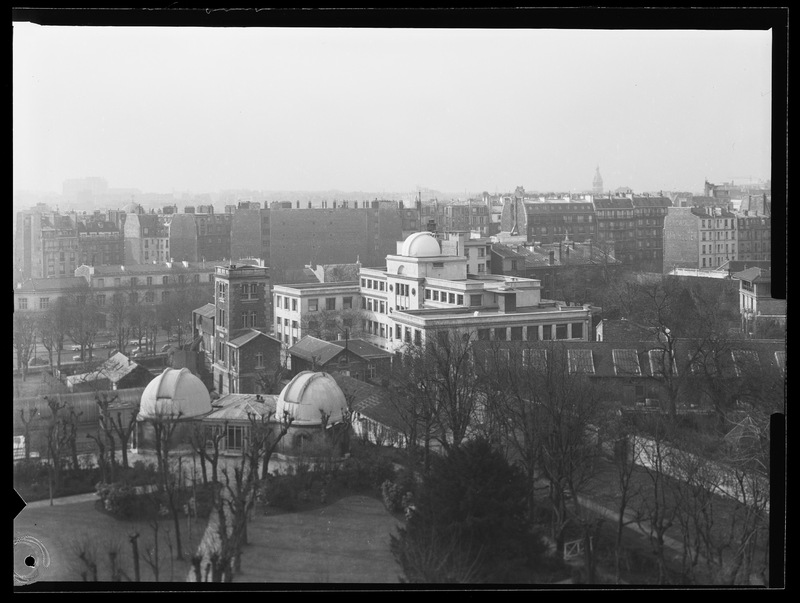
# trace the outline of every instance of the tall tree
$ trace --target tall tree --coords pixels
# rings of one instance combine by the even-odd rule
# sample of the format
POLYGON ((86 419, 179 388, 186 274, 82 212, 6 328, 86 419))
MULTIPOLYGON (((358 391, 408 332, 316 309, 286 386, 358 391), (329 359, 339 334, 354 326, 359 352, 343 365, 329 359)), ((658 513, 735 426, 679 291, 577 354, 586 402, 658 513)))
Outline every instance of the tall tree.
POLYGON ((16 353, 17 367, 20 371, 22 375, 23 381, 27 378, 29 363, 33 353, 37 335, 36 320, 31 316, 23 312, 18 311, 14 313, 13 326, 13 342, 16 353))
POLYGON ((55 367, 59 372, 61 367, 61 360, 60 353, 63 349, 66 334, 67 324, 67 307, 64 299, 58 298, 52 302, 49 308, 37 318, 37 328, 40 340, 47 351, 48 355, 48 360, 51 370, 55 367))
POLYGON ((431 437, 446 450, 460 446, 470 434, 475 425, 476 412, 483 399, 480 381, 473 364, 472 335, 454 331, 439 331, 434 339, 430 339, 422 345, 408 344, 394 363, 396 369, 393 376, 396 383, 405 389, 408 397, 414 399, 424 409, 422 414, 429 416, 432 422, 431 437))
POLYGON ((81 362, 91 360, 95 339, 100 329, 100 321, 98 307, 95 301, 94 296, 88 284, 73 287, 66 298, 67 308, 67 333, 74 343, 80 345, 81 362))
POLYGON ((447 452, 446 456, 436 458, 415 497, 415 509, 404 527, 391 536, 391 549, 403 572, 404 580, 408 582, 515 582, 531 568, 531 562, 543 551, 536 536, 524 528, 526 508, 524 476, 484 439, 477 438, 447 452))

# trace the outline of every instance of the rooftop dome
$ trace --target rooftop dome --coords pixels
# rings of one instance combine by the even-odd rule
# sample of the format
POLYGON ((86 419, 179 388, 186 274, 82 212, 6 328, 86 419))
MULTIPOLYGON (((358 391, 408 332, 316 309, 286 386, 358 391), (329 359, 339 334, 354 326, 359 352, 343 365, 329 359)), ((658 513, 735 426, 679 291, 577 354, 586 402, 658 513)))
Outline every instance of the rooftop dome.
POLYGON ((413 257, 428 257, 441 255, 441 249, 439 243, 431 233, 427 232, 418 232, 412 234, 406 238, 402 246, 402 251, 401 255, 413 257))
POLYGON ((331 425, 342 420, 342 412, 347 406, 345 397, 341 389, 330 374, 323 372, 302 371, 291 380, 279 395, 276 408, 276 418, 281 419, 285 411, 293 418, 296 425, 319 425, 321 421, 321 411, 329 415, 328 424, 331 425))
POLYGON ((150 420, 170 416, 185 419, 196 418, 212 411, 210 395, 204 383, 186 368, 178 369, 167 368, 159 375, 149 383, 143 392, 137 420, 150 420))

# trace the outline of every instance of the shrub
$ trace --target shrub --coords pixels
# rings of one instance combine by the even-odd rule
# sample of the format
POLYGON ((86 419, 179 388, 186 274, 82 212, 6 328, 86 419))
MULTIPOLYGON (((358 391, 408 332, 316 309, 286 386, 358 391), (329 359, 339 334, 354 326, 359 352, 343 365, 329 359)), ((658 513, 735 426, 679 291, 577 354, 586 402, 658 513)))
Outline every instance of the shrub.
POLYGON ((126 484, 119 482, 109 484, 100 482, 96 486, 96 491, 102 502, 104 509, 113 516, 125 519, 132 518, 140 508, 141 497, 137 496, 134 488, 126 484))
POLYGON ((389 480, 385 480, 381 486, 382 498, 385 506, 389 512, 395 514, 403 511, 402 499, 403 493, 399 485, 389 480))
POLYGON ((266 485, 264 493, 264 498, 267 505, 288 511, 293 511, 297 509, 298 503, 298 491, 294 479, 290 478, 279 477, 270 479, 266 485))

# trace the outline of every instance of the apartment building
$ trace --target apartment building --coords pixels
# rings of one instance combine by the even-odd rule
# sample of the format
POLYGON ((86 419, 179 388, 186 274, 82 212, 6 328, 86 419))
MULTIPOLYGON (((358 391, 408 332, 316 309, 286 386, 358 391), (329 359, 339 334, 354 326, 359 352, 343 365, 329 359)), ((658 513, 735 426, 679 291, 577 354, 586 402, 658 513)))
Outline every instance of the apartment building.
POLYGON ((107 323, 114 307, 120 303, 140 305, 145 308, 154 308, 167 302, 170 296, 179 290, 193 289, 199 303, 204 297, 211 298, 211 288, 213 284, 215 267, 211 264, 180 262, 161 262, 163 263, 108 266, 93 266, 83 265, 75 270, 75 276, 83 278, 91 287, 96 302, 107 323))
POLYGON ((723 207, 671 208, 664 222, 664 270, 671 270, 677 268, 718 268, 729 261, 738 259, 738 223, 736 215, 723 207))
POLYGON ((169 229, 159 214, 126 213, 123 229, 125 264, 159 264, 170 261, 172 257, 170 242, 169 229))

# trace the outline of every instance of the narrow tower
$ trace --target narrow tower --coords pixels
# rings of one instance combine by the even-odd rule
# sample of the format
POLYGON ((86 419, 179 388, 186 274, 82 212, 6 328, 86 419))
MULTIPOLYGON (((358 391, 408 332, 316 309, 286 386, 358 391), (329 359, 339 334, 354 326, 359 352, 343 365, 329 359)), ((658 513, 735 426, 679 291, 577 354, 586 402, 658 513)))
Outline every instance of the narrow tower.
POLYGON ((595 175, 593 181, 593 186, 592 190, 594 195, 601 195, 603 192, 603 180, 600 174, 599 170, 599 166, 597 166, 595 175))

